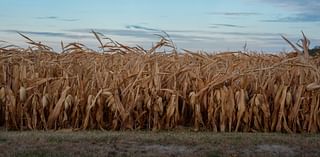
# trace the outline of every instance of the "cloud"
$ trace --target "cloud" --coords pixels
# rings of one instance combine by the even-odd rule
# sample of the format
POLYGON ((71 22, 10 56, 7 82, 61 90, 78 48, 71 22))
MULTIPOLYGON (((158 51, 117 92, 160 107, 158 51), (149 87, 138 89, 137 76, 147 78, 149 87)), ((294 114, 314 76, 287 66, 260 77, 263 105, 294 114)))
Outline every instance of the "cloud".
MULTIPOLYGON (((257 38, 269 38, 273 39, 280 38, 280 34, 276 33, 249 32, 227 31, 217 31, 195 30, 165 30, 175 42, 188 41, 201 41, 212 42, 230 39, 231 40, 243 40, 257 38)), ((156 34, 166 36, 163 32, 157 32, 153 29, 145 29, 141 30, 137 29, 94 29, 94 31, 101 33, 108 37, 112 36, 125 37, 136 40, 157 41, 158 37, 156 34)), ((60 32, 46 31, 37 31, 15 30, 0 30, 2 32, 11 33, 15 33, 19 32, 26 35, 31 35, 47 37, 53 37, 73 39, 80 39, 78 38, 85 39, 94 38, 94 36, 90 33, 92 29, 72 29, 70 30, 65 30, 60 32)))
POLYGON ((215 15, 230 16, 254 16, 261 15, 261 13, 255 12, 210 12, 207 14, 211 15, 215 15))
POLYGON ((67 21, 68 22, 79 21, 81 19, 75 19, 69 18, 71 19, 60 19, 60 21, 67 21))
MULTIPOLYGON (((106 36, 114 35, 115 36, 119 36, 130 37, 135 39, 140 38, 138 39, 156 40, 159 38, 157 35, 161 35, 166 36, 162 31, 156 31, 152 29, 151 30, 147 29, 138 30, 132 29, 94 29, 94 31, 104 34, 106 36)), ((217 39, 215 37, 199 35, 194 35, 187 33, 185 33, 177 32, 173 30, 169 30, 165 32, 167 32, 173 40, 213 40, 217 39)), ((90 29, 73 29, 71 30, 66 30, 68 31, 76 33, 88 33, 92 30, 90 29)), ((189 31, 184 31, 187 32, 189 31)))
POLYGON ((36 19, 45 20, 51 20, 64 21, 69 22, 78 21, 81 19, 71 18, 61 18, 57 16, 45 16, 41 17, 36 17, 36 19))
MULTIPOLYGON (((114 35, 118 36, 122 36, 138 38, 149 39, 153 37, 154 36, 155 38, 154 31, 137 30, 133 29, 132 30, 128 29, 101 29, 97 28, 99 29, 93 29, 95 31, 104 34, 106 36, 114 35)), ((87 33, 91 32, 92 29, 70 29, 71 30, 66 30, 67 32, 78 33, 87 33)))
MULTIPOLYGON (((260 47, 265 48, 270 45, 277 47, 282 45, 280 34, 274 33, 253 32, 235 31, 221 31, 199 30, 166 30, 170 37, 175 43, 179 48, 193 49, 195 50, 199 49, 204 50, 225 50, 231 48, 240 49, 246 41, 251 45, 256 47, 250 47, 253 49, 255 48, 260 49, 260 47)), ((157 29, 143 29, 139 27, 125 27, 122 29, 94 29, 94 31, 104 34, 106 37, 110 37, 120 42, 124 43, 128 43, 129 40, 130 43, 139 44, 143 46, 150 46, 152 42, 157 42, 160 38, 154 34, 159 34, 165 36, 162 32, 156 32, 157 29)), ((92 29, 76 29, 57 31, 38 31, 16 30, 0 30, 0 32, 13 33, 17 34, 18 31, 24 34, 33 38, 33 36, 40 36, 47 40, 55 41, 57 40, 52 38, 59 38, 59 40, 70 39, 69 41, 81 39, 81 40, 85 41, 85 44, 95 41, 94 35, 90 33, 92 29)))
POLYGON ((66 33, 58 32, 54 32, 38 31, 31 31, 15 30, 1 30, 1 32, 12 33, 18 34, 18 32, 26 35, 32 35, 48 37, 52 37, 69 38, 73 39, 84 38, 89 38, 94 36, 92 34, 91 37, 88 33, 88 35, 81 35, 66 33))
POLYGON ((158 31, 156 32, 160 31, 161 31, 161 30, 153 28, 145 27, 146 26, 134 25, 126 25, 125 28, 130 29, 142 30, 149 31, 158 31))
POLYGON ((320 22, 320 15, 308 14, 298 14, 294 15, 285 17, 282 17, 271 20, 261 20, 264 22, 320 22))
POLYGON ((35 17, 38 19, 58 19, 58 17, 56 16, 46 16, 42 17, 35 17))
MULTIPOLYGON (((165 30, 175 42, 188 41, 195 41, 212 42, 228 40, 243 40, 250 39, 255 37, 268 38, 277 38, 281 39, 280 33, 270 33, 248 32, 239 32, 235 31, 231 32, 221 31, 216 31, 196 30, 165 30)), ((157 32, 153 29, 145 29, 141 30, 133 29, 94 29, 95 31, 103 34, 106 36, 117 36, 128 37, 134 39, 141 39, 151 41, 156 41, 158 38, 157 34, 165 36, 164 32, 157 32)), ((70 30, 65 30, 68 32, 79 33, 83 34, 88 33, 92 30, 90 29, 74 29, 70 30)))
POLYGON ((273 19, 261 20, 264 22, 320 22, 320 1, 318 0, 305 0, 307 1, 301 0, 280 0, 282 1, 276 0, 252 0, 263 3, 267 3, 286 11, 287 11, 288 15, 286 16, 281 17, 277 17, 273 19))
POLYGON ((267 37, 280 37, 280 33, 271 33, 255 32, 233 32, 235 31, 231 32, 223 32, 221 31, 217 32, 209 31, 211 32, 207 32, 209 33, 213 35, 213 34, 216 35, 224 35, 235 36, 250 37, 262 36, 267 37))
POLYGON ((319 13, 320 1, 318 0, 280 0, 282 1, 276 0, 254 0, 257 1, 265 3, 270 3, 275 6, 280 7, 289 11, 294 11, 302 13, 319 13))
POLYGON ((226 27, 237 28, 244 28, 244 26, 229 24, 213 24, 208 27, 213 28, 226 27))

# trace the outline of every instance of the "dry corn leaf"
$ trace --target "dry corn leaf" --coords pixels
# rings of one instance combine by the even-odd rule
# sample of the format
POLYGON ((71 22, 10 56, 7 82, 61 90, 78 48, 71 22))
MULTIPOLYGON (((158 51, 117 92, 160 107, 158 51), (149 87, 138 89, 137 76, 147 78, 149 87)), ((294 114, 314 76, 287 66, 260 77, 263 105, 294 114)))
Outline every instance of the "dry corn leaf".
POLYGON ((318 83, 314 82, 312 83, 311 83, 306 86, 306 90, 308 91, 312 91, 316 90, 320 88, 320 85, 318 83))
POLYGON ((67 95, 67 93, 70 89, 72 87, 66 87, 62 92, 60 97, 53 110, 50 114, 48 118, 48 128, 52 129, 54 127, 54 123, 55 123, 58 117, 61 113, 62 106, 64 102, 67 95))

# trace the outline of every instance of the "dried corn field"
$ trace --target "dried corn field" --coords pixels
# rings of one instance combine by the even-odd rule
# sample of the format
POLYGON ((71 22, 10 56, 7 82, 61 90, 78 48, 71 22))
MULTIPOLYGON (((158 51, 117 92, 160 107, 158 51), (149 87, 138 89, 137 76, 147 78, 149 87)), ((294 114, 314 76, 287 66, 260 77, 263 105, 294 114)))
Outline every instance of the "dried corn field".
POLYGON ((27 37, 30 47, 25 49, 7 46, 0 49, 0 126, 4 127, 9 130, 96 129, 107 130, 164 130, 185 127, 197 130, 210 130, 214 132, 281 132, 294 133, 309 132, 318 133, 320 129, 320 84, 319 57, 307 58, 302 55, 289 55, 281 54, 277 55, 253 53, 231 52, 212 54, 191 52, 186 50, 182 53, 178 52, 170 41, 164 38, 150 49, 146 50, 140 47, 129 47, 113 41, 104 44, 98 33, 94 33, 101 45, 101 52, 95 52, 78 43, 73 43, 63 46, 63 53, 54 53, 51 48, 33 41, 27 37), (170 51, 163 52, 164 48, 170 51))

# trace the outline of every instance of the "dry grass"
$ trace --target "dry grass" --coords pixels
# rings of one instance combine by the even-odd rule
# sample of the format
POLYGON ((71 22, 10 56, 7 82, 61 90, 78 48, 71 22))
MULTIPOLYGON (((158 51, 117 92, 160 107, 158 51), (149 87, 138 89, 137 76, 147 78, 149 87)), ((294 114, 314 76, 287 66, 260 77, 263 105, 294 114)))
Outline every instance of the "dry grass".
POLYGON ((260 157, 298 157, 302 156, 311 157, 320 155, 320 134, 293 134, 271 133, 214 133, 205 131, 199 132, 194 132, 177 130, 173 131, 160 131, 156 133, 152 133, 144 131, 83 131, 75 132, 62 130, 56 131, 25 131, 21 132, 13 131, 6 132, 0 130, 0 157, 6 157, 10 156, 19 157, 61 157, 59 156, 68 157, 97 157, 104 156, 127 157, 135 156, 144 157, 156 157, 175 156, 192 157, 196 156, 211 157, 245 157, 249 156, 260 157))
POLYGON ((73 43, 63 46, 63 53, 54 53, 50 47, 37 43, 25 36, 31 46, 26 49, 7 46, 0 49, 0 114, 0 125, 8 129, 20 130, 31 129, 43 130, 52 129, 66 129, 137 130, 146 130, 173 129, 183 127, 191 127, 195 130, 211 130, 215 132, 232 132, 236 131, 247 132, 320 132, 320 97, 319 90, 320 86, 319 57, 310 58, 306 55, 277 55, 235 52, 228 52, 216 54, 196 53, 185 50, 184 54, 178 52, 171 41, 163 38, 149 50, 138 47, 129 47, 107 38, 100 38, 101 34, 93 32, 101 45, 102 52, 98 53, 78 43, 73 43), (173 51, 162 52, 164 47, 173 51))

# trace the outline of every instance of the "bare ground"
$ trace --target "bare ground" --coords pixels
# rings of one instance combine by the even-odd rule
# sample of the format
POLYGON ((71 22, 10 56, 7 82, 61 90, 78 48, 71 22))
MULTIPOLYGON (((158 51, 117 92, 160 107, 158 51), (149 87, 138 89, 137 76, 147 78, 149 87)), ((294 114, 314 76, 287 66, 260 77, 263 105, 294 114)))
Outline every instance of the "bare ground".
POLYGON ((45 157, 52 156, 79 156, 83 157, 96 156, 151 156, 156 157, 160 156, 167 157, 185 156, 230 157, 252 156, 265 157, 270 156, 275 157, 308 156, 320 156, 320 134, 291 134, 269 133, 222 133, 182 131, 163 131, 159 132, 139 131, 123 132, 119 131, 115 132, 111 131, 85 131, 73 132, 69 130, 53 131, 44 132, 42 131, 27 131, 19 132, 11 131, 7 132, 2 130, 0 133, 0 155, 5 157, 10 156, 22 157, 41 156, 45 157))

